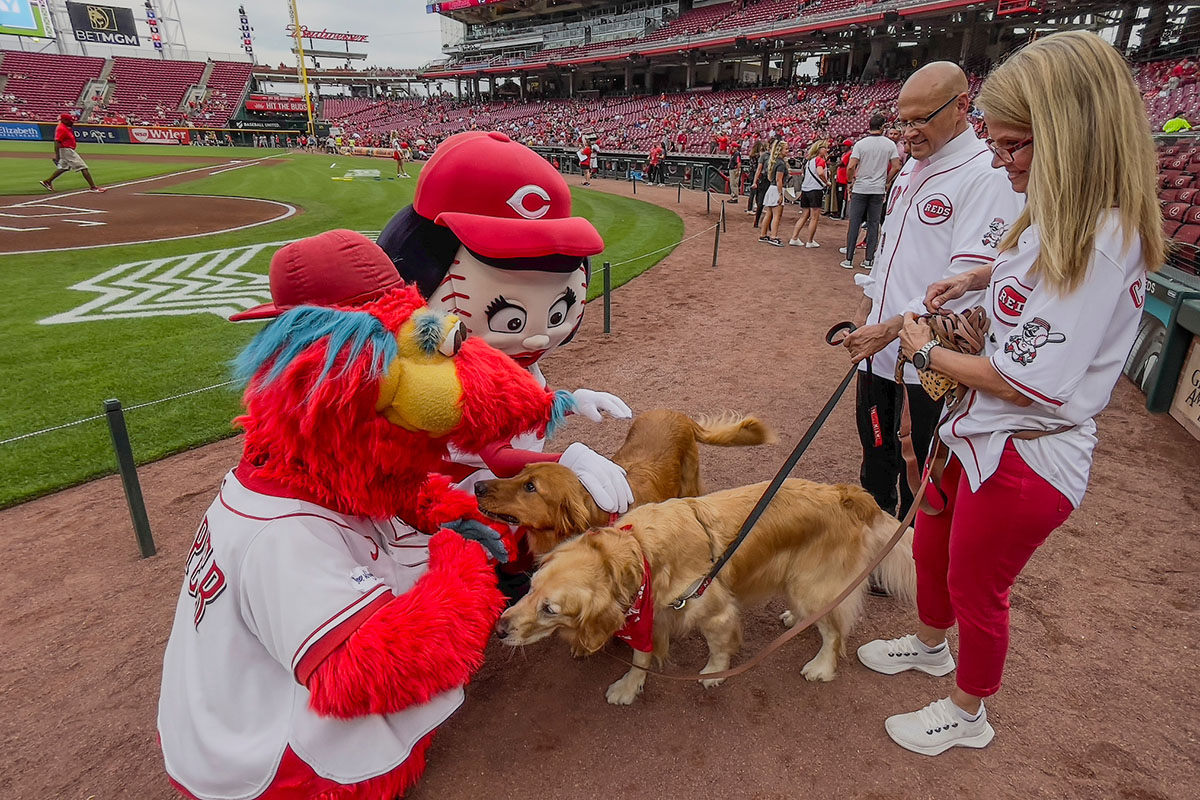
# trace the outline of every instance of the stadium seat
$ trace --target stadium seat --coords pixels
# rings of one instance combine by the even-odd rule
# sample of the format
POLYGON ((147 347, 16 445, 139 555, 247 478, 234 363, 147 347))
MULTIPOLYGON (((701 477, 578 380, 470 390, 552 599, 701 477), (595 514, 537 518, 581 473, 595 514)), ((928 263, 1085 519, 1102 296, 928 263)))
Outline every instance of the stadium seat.
POLYGON ((1191 206, 1185 203, 1173 202, 1165 205, 1163 209, 1163 217, 1168 220, 1183 221, 1188 211, 1191 206))
POLYGON ((1195 198, 1198 191, 1200 191, 1194 188, 1187 188, 1189 189, 1169 190, 1167 191, 1175 191, 1175 195, 1174 200, 1178 202, 1189 203, 1196 202, 1195 198))
POLYGON ((1200 205, 1190 205, 1184 214, 1183 221, 1186 224, 1200 224, 1200 205))
POLYGON ((1195 245, 1200 244, 1200 224, 1195 225, 1183 225, 1174 232, 1173 236, 1174 240, 1186 245, 1195 245))
POLYGON ((1163 226, 1164 235, 1169 238, 1173 238, 1181 226, 1181 223, 1173 220, 1168 220, 1164 219, 1163 226))

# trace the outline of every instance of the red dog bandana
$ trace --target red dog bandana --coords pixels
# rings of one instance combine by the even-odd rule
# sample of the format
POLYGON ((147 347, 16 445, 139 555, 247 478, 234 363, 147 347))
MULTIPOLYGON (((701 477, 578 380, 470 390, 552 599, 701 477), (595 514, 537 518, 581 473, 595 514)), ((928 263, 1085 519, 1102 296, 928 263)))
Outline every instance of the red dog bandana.
POLYGON ((614 636, 628 643, 634 650, 647 653, 653 650, 652 634, 653 630, 654 606, 652 594, 651 571, 648 561, 643 557, 643 580, 631 606, 626 612, 626 620, 624 625, 614 636))

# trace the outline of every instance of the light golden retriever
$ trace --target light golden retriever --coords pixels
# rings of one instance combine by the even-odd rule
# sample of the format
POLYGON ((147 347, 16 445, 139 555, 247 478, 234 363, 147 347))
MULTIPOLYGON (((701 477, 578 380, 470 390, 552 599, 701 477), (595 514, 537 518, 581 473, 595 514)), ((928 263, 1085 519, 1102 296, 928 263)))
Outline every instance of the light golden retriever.
MULTIPOLYGON (((577 656, 595 653, 623 626, 628 611, 643 582, 643 558, 650 566, 654 610, 653 653, 634 652, 632 669, 607 689, 607 699, 612 704, 628 705, 641 693, 650 661, 661 663, 667 658, 670 637, 698 626, 711 653, 702 673, 725 671, 741 645, 740 608, 781 595, 789 606, 781 620, 788 626, 835 598, 895 532, 899 521, 881 511, 869 494, 856 486, 819 484, 799 479, 786 480, 749 536, 702 596, 688 601, 681 611, 669 605, 703 574, 733 539, 767 484, 740 487, 696 498, 673 499, 632 510, 614 526, 592 531, 560 544, 545 557, 532 579, 530 592, 501 616, 496 635, 508 646, 524 646, 559 632, 577 656)), ((845 640, 861 611, 862 585, 817 624, 823 642, 819 651, 800 671, 810 681, 833 680, 838 656, 845 654, 845 640)), ((916 594, 911 529, 876 570, 876 577, 895 596, 911 604, 916 594)), ((721 680, 700 680, 707 688, 720 684, 721 680)))
MULTIPOLYGON (((677 411, 658 409, 637 415, 613 461, 624 468, 635 499, 635 506, 680 497, 703 495, 697 442, 721 446, 752 446, 777 441, 773 433, 755 417, 728 416, 695 420, 677 411)), ((492 518, 525 528, 531 552, 538 557, 560 542, 587 529, 609 523, 610 515, 599 508, 571 470, 556 463, 531 463, 513 478, 479 481, 474 488, 480 510, 492 518)))

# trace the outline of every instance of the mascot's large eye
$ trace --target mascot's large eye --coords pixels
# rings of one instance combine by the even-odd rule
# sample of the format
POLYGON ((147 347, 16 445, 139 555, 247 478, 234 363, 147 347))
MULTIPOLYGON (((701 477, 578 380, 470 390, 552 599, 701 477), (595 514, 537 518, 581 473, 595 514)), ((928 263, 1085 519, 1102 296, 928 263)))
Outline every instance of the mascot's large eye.
POLYGON ((453 357, 459 352, 467 336, 467 331, 464 323, 460 320, 448 331, 439 346, 439 352, 446 357, 453 357))
POLYGON ((570 310, 576 301, 576 297, 572 289, 568 288, 564 296, 560 298, 551 306, 548 316, 548 326, 552 328, 560 326, 567 320, 570 310))
POLYGON ((525 327, 527 315, 524 309, 506 300, 503 296, 498 296, 486 309, 489 329, 494 332, 515 334, 521 332, 525 327))

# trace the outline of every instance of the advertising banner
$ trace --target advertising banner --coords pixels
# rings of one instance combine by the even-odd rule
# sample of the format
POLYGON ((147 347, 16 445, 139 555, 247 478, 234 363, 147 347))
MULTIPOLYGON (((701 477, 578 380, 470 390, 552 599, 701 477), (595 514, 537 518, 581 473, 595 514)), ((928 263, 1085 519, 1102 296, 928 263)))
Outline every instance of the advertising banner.
POLYGON ((244 104, 247 111, 268 112, 307 113, 307 106, 304 98, 272 97, 257 95, 251 95, 244 104))
POLYGON ((41 134, 38 124, 32 123, 0 122, 0 140, 41 140, 41 134))
MULTIPOLYGON (((116 127, 101 127, 76 124, 73 129, 76 138, 82 142, 105 143, 128 143, 129 139, 124 128, 116 127)), ((53 140, 55 125, 47 125, 47 139, 53 140)))
POLYGON ((132 9, 126 8, 72 2, 66 4, 75 39, 81 42, 108 45, 140 46, 132 9))
POLYGON ((128 130, 132 143, 158 144, 171 145, 187 144, 191 142, 190 130, 186 128, 132 127, 128 130))

